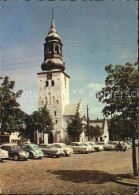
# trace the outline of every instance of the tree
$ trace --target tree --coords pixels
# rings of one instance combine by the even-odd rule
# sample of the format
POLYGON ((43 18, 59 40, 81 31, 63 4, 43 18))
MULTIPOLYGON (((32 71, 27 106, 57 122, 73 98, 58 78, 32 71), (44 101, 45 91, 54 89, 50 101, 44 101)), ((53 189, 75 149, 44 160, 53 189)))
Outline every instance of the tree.
POLYGON ((90 126, 90 137, 92 138, 96 137, 100 137, 102 134, 102 132, 100 126, 96 125, 95 127, 91 125, 90 126))
POLYGON ((25 120, 25 128, 24 126, 21 130, 21 134, 19 134, 25 137, 25 138, 29 138, 32 143, 34 140, 34 133, 37 129, 38 132, 44 133, 43 134, 47 133, 49 134, 53 128, 54 123, 52 122, 52 118, 49 113, 49 112, 46 107, 46 106, 39 108, 39 110, 38 111, 34 111, 32 114, 27 116, 25 120))
POLYGON ((0 117, 1 129, 1 133, 7 132, 9 133, 13 132, 18 131, 22 122, 22 117, 23 111, 21 111, 19 103, 18 104, 17 100, 21 95, 23 91, 21 90, 16 91, 18 92, 14 92, 15 82, 16 81, 10 81, 8 76, 4 77, 0 77, 1 82, 0 89, 0 117))
POLYGON ((72 140, 75 141, 79 141, 79 138, 84 129, 84 125, 83 124, 84 119, 82 116, 81 118, 79 112, 76 112, 76 115, 72 117, 71 118, 69 123, 68 124, 67 129, 67 133, 72 140))
POLYGON ((137 75, 137 70, 136 70, 134 65, 129 62, 124 65, 125 66, 119 65, 114 66, 111 64, 105 67, 105 69, 108 74, 108 75, 105 80, 105 86, 97 95, 97 97, 101 102, 106 104, 106 105, 102 111, 103 113, 106 117, 111 116, 112 118, 111 124, 112 122, 114 126, 115 127, 113 127, 118 135, 124 137, 128 137, 132 138, 132 153, 133 169, 134 175, 138 175, 137 169, 136 156, 135 140, 137 137, 137 117, 138 113, 137 108, 138 108, 137 89, 137 82, 138 84, 137 75))

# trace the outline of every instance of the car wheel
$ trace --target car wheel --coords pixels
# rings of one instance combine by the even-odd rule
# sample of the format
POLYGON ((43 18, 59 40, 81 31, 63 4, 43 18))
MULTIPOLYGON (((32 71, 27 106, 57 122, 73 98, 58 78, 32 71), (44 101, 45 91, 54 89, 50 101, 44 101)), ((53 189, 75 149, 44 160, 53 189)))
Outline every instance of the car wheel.
POLYGON ((56 157, 57 158, 59 158, 58 154, 56 157))
POLYGON ((30 154, 30 158, 33 159, 34 159, 34 156, 31 152, 30 154))
POLYGON ((104 151, 107 151, 106 147, 105 149, 104 147, 104 151))
POLYGON ((14 160, 17 161, 19 160, 19 157, 16 153, 13 157, 14 160))
POLYGON ((3 162, 3 159, 0 159, 1 162, 3 162))
POLYGON ((44 157, 39 157, 39 159, 42 159, 44 157))
POLYGON ((54 157, 49 153, 48 153, 48 157, 54 157))
POLYGON ((68 155, 70 154, 65 154, 66 157, 70 156, 68 155))

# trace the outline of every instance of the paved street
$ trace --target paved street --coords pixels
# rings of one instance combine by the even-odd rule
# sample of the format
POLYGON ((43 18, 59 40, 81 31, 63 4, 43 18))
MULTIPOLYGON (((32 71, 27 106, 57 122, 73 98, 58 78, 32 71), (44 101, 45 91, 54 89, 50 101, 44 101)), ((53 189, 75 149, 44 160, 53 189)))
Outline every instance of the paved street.
POLYGON ((45 158, 41 160, 37 160, 19 161, 8 160, 0 164, 1 182, 0 182, 2 193, 7 194, 57 194, 99 194, 117 194, 119 195, 134 194, 134 188, 129 186, 118 184, 112 181, 110 177, 120 174, 132 173, 132 167, 131 150, 126 152, 106 151, 87 154, 74 154, 70 157, 50 158, 45 157, 45 158))

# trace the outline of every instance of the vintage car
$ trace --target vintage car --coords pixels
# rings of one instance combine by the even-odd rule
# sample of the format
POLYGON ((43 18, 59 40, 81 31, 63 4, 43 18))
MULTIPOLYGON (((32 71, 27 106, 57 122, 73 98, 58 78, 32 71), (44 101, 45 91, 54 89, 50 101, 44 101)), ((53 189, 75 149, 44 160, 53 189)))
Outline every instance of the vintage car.
POLYGON ((115 145, 113 144, 109 144, 102 141, 96 143, 99 145, 102 145, 104 150, 106 151, 110 150, 114 150, 115 149, 115 145))
POLYGON ((116 146, 117 146, 117 145, 119 141, 109 141, 108 144, 112 144, 116 146))
POLYGON ((102 145, 99 145, 95 142, 91 142, 87 141, 89 142, 85 142, 94 147, 94 151, 97 151, 98 152, 103 150, 104 149, 102 145))
POLYGON ((65 156, 68 156, 73 153, 73 149, 67 146, 66 144, 62 143, 54 143, 51 145, 54 145, 58 147, 58 148, 62 148, 64 150, 65 156))
POLYGON ((48 156, 51 157, 56 156, 57 157, 62 156, 66 153, 64 153, 64 149, 62 148, 57 147, 56 145, 50 144, 46 145, 48 144, 40 144, 40 148, 44 154, 44 156, 48 156))
POLYGON ((26 160, 29 158, 29 153, 21 149, 21 147, 15 144, 9 143, 5 144, 3 144, 1 145, 1 149, 8 151, 9 159, 12 158, 13 160, 17 160, 16 161, 21 159, 26 160))
POLYGON ((84 153, 88 153, 90 150, 90 146, 88 146, 82 145, 82 142, 71 142, 70 146, 73 150, 73 152, 84 153))
POLYGON ((86 142, 80 144, 83 146, 89 146, 90 149, 89 152, 94 152, 95 151, 93 145, 90 144, 86 142))
POLYGON ((8 153, 8 151, 6 151, 0 148, 0 159, 1 163, 4 159, 8 159, 9 158, 8 153))
POLYGON ((29 157, 32 159, 37 158, 41 159, 45 156, 44 155, 39 146, 35 144, 31 143, 24 143, 22 147, 23 150, 28 152, 29 153, 29 157))

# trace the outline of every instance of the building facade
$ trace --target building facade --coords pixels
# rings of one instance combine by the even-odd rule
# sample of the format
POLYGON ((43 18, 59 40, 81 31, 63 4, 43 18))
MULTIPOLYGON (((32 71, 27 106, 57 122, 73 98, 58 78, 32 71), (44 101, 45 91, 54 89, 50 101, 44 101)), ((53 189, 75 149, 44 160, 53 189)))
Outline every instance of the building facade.
MULTIPOLYGON (((69 118, 75 114, 77 110, 81 113, 82 117, 84 115, 81 102, 77 103, 79 104, 73 105, 69 104, 69 81, 70 77, 65 71, 65 64, 63 61, 62 49, 63 45, 60 37, 56 31, 54 22, 54 18, 52 16, 52 20, 50 29, 47 36, 46 35, 44 46, 44 61, 41 66, 42 71, 38 73, 38 109, 42 106, 46 105, 52 117, 54 124, 54 130, 53 130, 51 135, 45 135, 44 141, 42 137, 42 134, 37 132, 35 136, 36 143, 38 144, 41 142, 46 142, 44 143, 53 142, 65 142, 66 140, 66 130, 69 118)), ((81 136, 81 140, 84 140, 83 136, 85 135, 83 133, 81 136)))
POLYGON ((104 119, 90 120, 89 122, 89 126, 93 126, 94 127, 99 126, 102 134, 98 137, 95 137, 91 139, 94 141, 102 141, 106 143, 108 143, 109 139, 108 123, 108 122, 104 117, 104 119))

